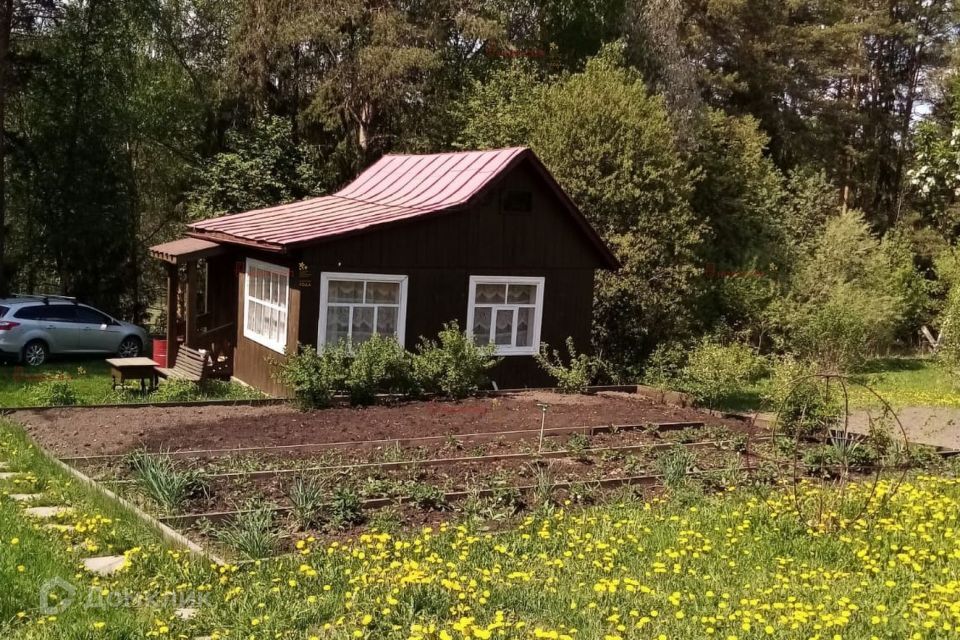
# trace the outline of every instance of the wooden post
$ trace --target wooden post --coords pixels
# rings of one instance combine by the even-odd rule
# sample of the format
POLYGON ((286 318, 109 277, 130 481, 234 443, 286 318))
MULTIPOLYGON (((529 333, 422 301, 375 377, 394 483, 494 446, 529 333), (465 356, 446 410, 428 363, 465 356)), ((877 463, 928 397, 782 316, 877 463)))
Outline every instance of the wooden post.
POLYGON ((167 354, 167 367, 171 368, 175 365, 177 350, 177 309, 179 282, 178 281, 178 265, 171 263, 167 263, 167 313, 166 324, 167 354))
POLYGON ((184 302, 185 324, 185 345, 194 348, 198 348, 197 319, 197 260, 191 260, 187 262, 184 302))

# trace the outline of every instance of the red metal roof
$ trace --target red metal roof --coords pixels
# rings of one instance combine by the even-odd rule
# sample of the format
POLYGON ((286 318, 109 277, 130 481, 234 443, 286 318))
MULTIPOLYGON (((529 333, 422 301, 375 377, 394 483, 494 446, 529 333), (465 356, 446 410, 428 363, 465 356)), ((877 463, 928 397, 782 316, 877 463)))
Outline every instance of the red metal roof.
POLYGON ((386 155, 363 172, 353 182, 334 194, 205 220, 189 225, 192 236, 228 243, 247 244, 275 250, 360 231, 371 227, 460 208, 498 176, 524 158, 530 158, 601 251, 608 265, 615 266, 616 260, 570 200, 562 191, 529 148, 517 147, 497 150, 415 155, 386 155))

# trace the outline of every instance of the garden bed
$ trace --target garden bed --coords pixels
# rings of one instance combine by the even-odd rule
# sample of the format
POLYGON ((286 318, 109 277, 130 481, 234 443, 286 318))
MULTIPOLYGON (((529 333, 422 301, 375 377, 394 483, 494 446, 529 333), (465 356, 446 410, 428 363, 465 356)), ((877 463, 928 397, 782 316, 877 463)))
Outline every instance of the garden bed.
MULTIPOLYGON (((395 405, 359 408, 339 407, 312 412, 300 412, 288 406, 250 406, 94 408, 15 412, 9 417, 25 425, 32 437, 60 458, 91 455, 124 454, 143 447, 149 451, 242 448, 458 435, 468 433, 539 429, 543 415, 539 403, 548 404, 545 424, 547 428, 654 422, 703 421, 706 414, 693 409, 660 405, 633 394, 605 392, 587 396, 569 396, 546 392, 523 392, 499 397, 469 399, 459 402, 437 401, 399 403, 395 405)), ((734 425, 737 421, 708 417, 711 423, 734 425)))

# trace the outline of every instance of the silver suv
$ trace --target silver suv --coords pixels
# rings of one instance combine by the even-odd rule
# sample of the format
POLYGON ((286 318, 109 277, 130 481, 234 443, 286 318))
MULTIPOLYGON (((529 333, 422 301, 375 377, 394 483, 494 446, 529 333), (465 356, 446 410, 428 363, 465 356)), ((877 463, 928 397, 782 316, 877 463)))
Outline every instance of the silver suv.
POLYGON ((0 355, 13 356, 30 366, 42 365, 50 354, 117 354, 123 357, 135 357, 141 354, 147 339, 147 332, 139 326, 117 320, 89 306, 77 303, 75 299, 58 296, 18 296, 0 299, 0 355))

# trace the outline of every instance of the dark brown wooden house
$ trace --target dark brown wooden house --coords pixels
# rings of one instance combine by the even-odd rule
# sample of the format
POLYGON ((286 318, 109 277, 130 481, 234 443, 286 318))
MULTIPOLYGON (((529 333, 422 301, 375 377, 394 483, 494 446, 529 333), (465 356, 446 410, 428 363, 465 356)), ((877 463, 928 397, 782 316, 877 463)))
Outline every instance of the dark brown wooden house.
POLYGON ((618 261, 530 149, 512 148, 500 150, 423 155, 387 155, 361 174, 354 182, 335 194, 190 224, 187 238, 151 248, 152 254, 168 263, 168 340, 212 350, 232 360, 233 377, 270 393, 284 392, 272 378, 270 363, 302 344, 318 346, 340 340, 358 342, 375 333, 394 336, 410 350, 422 336, 434 337, 445 322, 456 319, 477 341, 493 342, 504 358, 492 375, 499 387, 539 386, 548 383, 532 357, 541 342, 559 346, 570 335, 584 349, 589 343, 595 269, 616 269, 618 261), (182 324, 177 321, 178 298, 184 315, 182 324))

